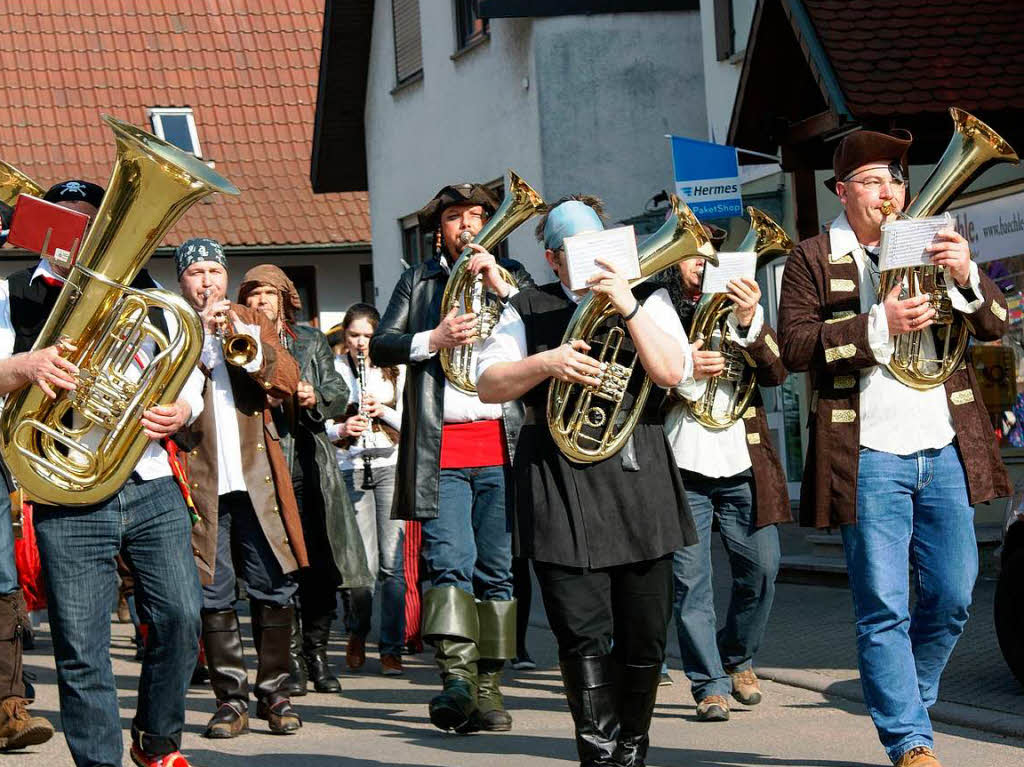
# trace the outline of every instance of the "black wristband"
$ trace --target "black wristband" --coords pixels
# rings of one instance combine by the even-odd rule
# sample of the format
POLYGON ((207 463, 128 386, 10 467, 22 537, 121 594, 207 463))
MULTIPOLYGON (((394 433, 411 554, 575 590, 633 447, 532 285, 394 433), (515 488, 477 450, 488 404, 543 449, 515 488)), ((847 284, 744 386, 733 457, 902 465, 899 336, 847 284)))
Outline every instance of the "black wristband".
POLYGON ((632 311, 627 315, 623 315, 623 321, 627 322, 634 318, 638 312, 641 305, 638 299, 632 311))

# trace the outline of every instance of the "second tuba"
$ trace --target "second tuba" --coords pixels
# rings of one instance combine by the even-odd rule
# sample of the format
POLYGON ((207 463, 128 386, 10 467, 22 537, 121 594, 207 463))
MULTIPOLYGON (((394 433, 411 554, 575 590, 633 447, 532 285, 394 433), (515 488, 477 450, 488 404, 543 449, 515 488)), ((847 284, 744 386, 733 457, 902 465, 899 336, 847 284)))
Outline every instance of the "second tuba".
MULTIPOLYGON (((719 351, 724 357, 725 367, 721 375, 708 379, 703 397, 687 405, 694 419, 709 429, 718 430, 727 428, 743 415, 756 390, 757 385, 754 368, 742 347, 732 341, 726 325, 734 305, 726 293, 702 295, 695 310, 689 335, 691 344, 701 339, 706 343, 705 349, 719 351), (727 407, 723 409, 714 408, 719 385, 723 381, 733 382, 734 386, 727 407), (718 340, 716 349, 710 345, 718 340)), ((794 243, 780 226, 768 215, 753 207, 747 207, 751 220, 750 228, 737 251, 754 253, 758 269, 794 248, 794 243)))
MULTIPOLYGON (((439 356, 446 378, 458 389, 471 394, 476 393, 474 344, 489 336, 500 316, 501 306, 496 297, 484 287, 482 275, 472 275, 468 270, 468 261, 474 254, 473 250, 465 248, 453 266, 442 297, 441 316, 445 316, 456 306, 477 314, 477 330, 475 339, 458 347, 441 349, 439 356)), ((504 200, 472 241, 487 250, 491 250, 520 225, 538 213, 544 207, 544 200, 517 174, 510 169, 504 200)), ((516 281, 511 273, 499 266, 503 279, 516 288, 516 281)))
MULTIPOLYGON (((562 343, 581 338, 591 346, 590 354, 606 365, 598 386, 594 387, 557 380, 550 381, 546 410, 549 429, 555 443, 566 457, 577 463, 592 463, 611 457, 623 447, 639 421, 653 384, 634 355, 629 360, 621 347, 626 333, 607 297, 590 292, 580 301, 564 333, 562 343), (624 404, 628 393, 633 402, 624 404)), ((702 226, 687 205, 671 194, 672 214, 662 227, 638 246, 641 276, 630 282, 631 289, 663 270, 688 259, 703 258, 717 266, 717 256, 702 226)))
MULTIPOLYGON (((891 360, 887 367, 894 377, 909 387, 920 390, 930 389, 941 384, 960 367, 967 348, 970 332, 963 318, 953 311, 943 276, 938 267, 926 265, 884 271, 881 275, 878 288, 878 298, 883 301, 895 285, 906 284, 904 299, 925 293, 931 294, 936 314, 933 320, 942 351, 934 357, 927 356, 922 342, 924 333, 933 331, 933 327, 897 335, 891 360)), ((987 125, 963 110, 954 107, 949 110, 954 123, 954 135, 937 165, 903 215, 910 218, 931 216, 941 213, 953 198, 991 165, 1003 162, 1018 163, 1017 154, 1009 144, 987 125)), ((882 213, 888 216, 897 211, 883 206, 882 213)))
POLYGON ((103 200, 55 304, 33 348, 61 347, 63 356, 79 368, 74 391, 61 390, 53 401, 34 383, 10 393, 0 416, 0 454, 27 497, 49 505, 78 506, 100 503, 116 493, 129 478, 149 442, 140 425, 140 415, 151 406, 174 402, 198 362, 204 336, 198 315, 181 296, 164 290, 135 290, 129 285, 160 243, 165 233, 193 203, 213 192, 237 194, 237 188, 197 158, 129 124, 104 115, 103 119, 114 132, 117 150, 114 168, 103 200), (177 332, 165 334, 148 320, 151 307, 171 313, 176 318, 177 332), (134 375, 135 357, 145 358, 140 378, 134 375))

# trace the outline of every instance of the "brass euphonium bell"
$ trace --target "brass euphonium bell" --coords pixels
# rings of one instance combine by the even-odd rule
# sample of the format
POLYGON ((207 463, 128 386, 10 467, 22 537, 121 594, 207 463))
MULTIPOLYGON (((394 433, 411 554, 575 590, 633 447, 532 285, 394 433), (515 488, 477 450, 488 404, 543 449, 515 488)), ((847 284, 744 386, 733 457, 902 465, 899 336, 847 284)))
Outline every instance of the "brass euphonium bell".
MULTIPOLYGON (((703 397, 688 405, 693 418, 707 428, 717 430, 727 428, 741 418, 756 391, 757 384, 753 364, 741 346, 732 341, 727 328, 727 320, 735 305, 726 293, 704 294, 699 301, 694 314, 689 335, 689 342, 704 341, 704 350, 721 352, 725 361, 725 368, 721 375, 708 379, 703 397), (733 387, 727 407, 716 411, 715 400, 719 385, 724 381, 732 382, 733 387), (718 338, 718 347, 711 345, 718 338)), ((794 243, 780 226, 768 215, 753 207, 747 207, 751 220, 750 229, 736 252, 749 252, 755 254, 758 269, 794 248, 794 243)))
MULTIPOLYGON (((638 359, 622 360, 621 344, 626 334, 607 297, 590 291, 579 303, 563 335, 562 344, 581 338, 590 346, 589 354, 605 364, 599 385, 594 387, 557 380, 550 381, 547 403, 548 426, 555 443, 566 457, 578 463, 592 463, 611 457, 624 445, 639 421, 652 386, 650 378, 642 368, 637 369, 638 359), (635 393, 631 408, 624 413, 623 403, 627 390, 635 393), (616 323, 598 339, 598 334, 611 322, 616 323)), ((672 214, 662 227, 638 247, 641 276, 630 282, 631 289, 664 269, 689 259, 702 258, 717 266, 717 256, 702 226, 689 208, 676 195, 671 195, 672 214)))
MULTIPOLYGON (((463 307, 465 312, 474 312, 477 316, 476 338, 458 347, 440 349, 440 360, 445 376, 456 388, 471 394, 476 394, 474 344, 490 335, 500 316, 501 305, 497 298, 484 287, 482 275, 472 275, 468 270, 468 262, 475 252, 466 243, 462 253, 453 266, 442 297, 441 316, 445 316, 455 307, 463 307)), ((472 241, 487 250, 491 250, 520 225, 538 213, 544 205, 543 199, 519 175, 509 169, 504 200, 472 241)), ((511 286, 518 287, 515 277, 507 270, 499 266, 502 277, 511 286)))
POLYGON ((16 204, 18 198, 22 193, 42 198, 46 190, 21 171, 5 162, 0 161, 0 202, 12 207, 16 204))
POLYGON ((130 477, 149 442, 140 425, 141 413, 153 406, 173 403, 198 362, 204 338, 199 316, 181 296, 164 290, 138 290, 128 287, 167 232, 191 204, 213 192, 237 194, 237 189, 202 161, 132 125, 104 116, 114 133, 117 147, 116 161, 105 196, 34 349, 59 346, 63 356, 79 368, 74 391, 61 390, 53 401, 32 383, 10 394, 0 417, 0 454, 28 498, 55 505, 78 506, 100 503, 116 493, 130 477), (149 310, 156 307, 175 316, 177 333, 167 335, 148 321, 149 310), (149 358, 139 379, 132 374, 136 358, 149 358), (144 352, 153 346, 151 359, 144 352))
MULTIPOLYGON (((967 348, 970 332, 962 316, 953 312, 941 268, 928 265, 884 271, 881 275, 878 288, 878 297, 881 302, 896 285, 906 285, 907 298, 926 293, 932 296, 931 303, 936 312, 933 322, 941 343, 941 353, 934 357, 926 357, 922 344, 922 333, 932 332, 932 328, 896 335, 892 358, 887 366, 894 377, 911 388, 925 390, 940 385, 961 366, 967 348)), ((955 196, 991 165, 1003 162, 1018 163, 1017 154, 1009 144, 987 125, 963 110, 954 107, 949 110, 954 123, 954 135, 935 168, 922 187, 921 191, 901 216, 905 218, 925 217, 940 214, 955 196)), ((883 203, 882 214, 888 216, 896 212, 890 202, 887 207, 883 203)))

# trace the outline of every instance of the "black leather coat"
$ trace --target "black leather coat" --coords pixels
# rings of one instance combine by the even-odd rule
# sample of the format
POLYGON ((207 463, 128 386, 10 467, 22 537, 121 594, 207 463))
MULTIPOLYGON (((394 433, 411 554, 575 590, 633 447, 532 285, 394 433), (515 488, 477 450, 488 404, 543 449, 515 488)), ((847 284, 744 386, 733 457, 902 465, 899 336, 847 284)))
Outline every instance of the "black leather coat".
POLYGON ((312 384, 318 402, 312 409, 299 408, 296 394, 289 403, 273 410, 274 421, 280 436, 280 444, 293 475, 299 472, 296 461, 300 463, 304 489, 301 515, 311 565, 315 570, 332 560, 345 587, 370 586, 374 580, 369 571, 364 548, 357 526, 354 510, 337 463, 335 449, 328 439, 324 428, 325 420, 343 416, 349 397, 349 388, 334 366, 334 356, 324 334, 315 328, 295 325, 296 338, 286 345, 300 366, 300 379, 312 384), (292 413, 298 414, 293 427, 292 413))
MULTIPOLYGON (((407 364, 401 433, 392 517, 397 519, 422 520, 437 518, 439 511, 439 473, 445 378, 438 354, 422 362, 411 362, 409 358, 413 335, 437 327, 441 318, 441 302, 448 274, 436 258, 403 272, 396 286, 385 314, 370 343, 370 354, 373 364, 379 367, 407 364)), ((523 422, 523 406, 519 401, 503 404, 503 422, 510 465, 516 441, 523 422)), ((533 280, 521 263, 504 258, 500 264, 512 273, 520 287, 533 286, 533 280)))

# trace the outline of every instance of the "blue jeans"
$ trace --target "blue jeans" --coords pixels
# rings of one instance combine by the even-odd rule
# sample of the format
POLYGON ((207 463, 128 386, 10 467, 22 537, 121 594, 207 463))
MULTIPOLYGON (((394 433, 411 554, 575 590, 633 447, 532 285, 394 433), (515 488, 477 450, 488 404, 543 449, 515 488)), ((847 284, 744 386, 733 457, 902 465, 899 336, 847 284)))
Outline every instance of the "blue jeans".
POLYGON ((37 506, 35 518, 37 537, 47 586, 48 606, 58 678, 62 723, 67 743, 77 767, 120 767, 122 760, 122 734, 116 686, 110 659, 110 610, 117 597, 118 577, 115 556, 122 552, 135 577, 135 597, 141 620, 149 625, 149 636, 139 680, 137 713, 133 721, 133 737, 149 754, 162 755, 178 749, 184 721, 185 697, 198 654, 200 589, 190 541, 191 523, 177 483, 170 477, 147 481, 131 480, 114 496, 102 504, 86 507, 37 506))
POLYGON ((440 512, 438 517, 422 522, 422 550, 432 586, 455 586, 481 600, 511 600, 513 590, 511 568, 511 531, 507 512, 506 477, 504 466, 440 470, 440 512))
POLYGON ((692 685, 691 691, 697 703, 711 695, 728 696, 733 689, 728 672, 749 669, 764 636, 775 593, 775 582, 780 560, 779 536, 775 525, 756 528, 752 477, 746 472, 738 476, 712 479, 683 470, 683 479, 699 538, 698 544, 675 551, 673 569, 675 582, 674 613, 684 670, 692 685), (711 554, 712 521, 717 519, 732 571, 731 597, 724 627, 716 633, 711 554))
POLYGON ((19 588, 18 573, 15 562, 13 527, 11 521, 11 508, 10 499, 5 482, 0 478, 0 596, 16 592, 19 588))
MULTIPOLYGON (((395 486, 395 465, 373 467, 371 487, 363 489, 364 472, 361 464, 356 470, 344 470, 343 478, 355 511, 370 570, 381 584, 381 621, 379 649, 381 655, 401 656, 404 647, 406 586, 403 565, 404 521, 391 519, 390 515, 395 486)), ((354 613, 352 632, 364 639, 371 630, 373 587, 351 590, 350 598, 354 613)))
POLYGON ((858 478, 858 523, 841 526, 856 620, 858 659, 865 701, 887 753, 894 762, 913 747, 933 745, 933 733, 927 709, 936 701, 940 676, 967 620, 978 563, 972 508, 968 499, 966 478, 957 447, 951 444, 940 450, 926 450, 905 457, 861 448, 858 478), (908 569, 912 565, 916 605, 910 614, 908 569))

